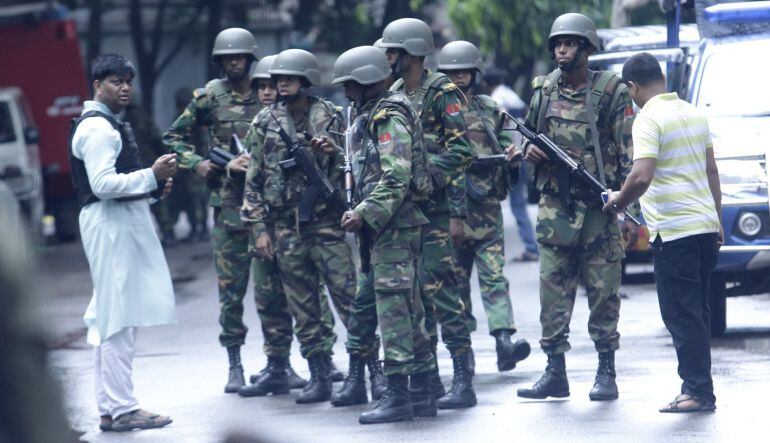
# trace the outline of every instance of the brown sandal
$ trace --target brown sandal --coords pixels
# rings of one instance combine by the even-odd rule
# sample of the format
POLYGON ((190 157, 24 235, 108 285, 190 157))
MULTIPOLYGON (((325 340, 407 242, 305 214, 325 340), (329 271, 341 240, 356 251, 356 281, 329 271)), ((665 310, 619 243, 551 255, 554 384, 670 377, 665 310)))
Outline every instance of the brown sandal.
POLYGON ((109 415, 102 415, 104 416, 100 416, 100 420, 99 429, 104 432, 107 432, 112 430, 113 418, 109 415))
POLYGON ((716 405, 710 402, 706 402, 695 397, 689 394, 680 394, 670 403, 658 410, 662 413, 680 413, 703 412, 713 411, 716 409, 716 405))
POLYGON ((135 429, 148 429, 164 427, 172 422, 171 418, 163 416, 139 409, 122 415, 114 419, 111 430, 118 432, 123 432, 135 429))

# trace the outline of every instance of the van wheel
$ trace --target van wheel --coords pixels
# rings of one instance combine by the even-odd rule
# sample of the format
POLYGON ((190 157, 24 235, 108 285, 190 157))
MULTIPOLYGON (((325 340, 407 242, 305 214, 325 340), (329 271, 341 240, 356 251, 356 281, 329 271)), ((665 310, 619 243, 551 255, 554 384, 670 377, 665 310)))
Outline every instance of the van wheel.
POLYGON ((726 282, 724 274, 713 272, 710 279, 709 296, 709 302, 711 314, 711 337, 717 337, 723 335, 726 328, 726 282))

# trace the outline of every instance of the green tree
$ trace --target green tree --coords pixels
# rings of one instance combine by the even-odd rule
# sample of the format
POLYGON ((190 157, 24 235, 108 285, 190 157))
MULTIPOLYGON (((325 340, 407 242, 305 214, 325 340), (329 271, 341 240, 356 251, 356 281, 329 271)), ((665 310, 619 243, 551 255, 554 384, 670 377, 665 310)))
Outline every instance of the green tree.
POLYGON ((566 12, 580 12, 592 18, 598 27, 607 27, 610 16, 611 0, 591 0, 578 3, 570 0, 532 0, 525 2, 518 0, 448 0, 449 16, 460 37, 479 45, 481 52, 493 58, 497 66, 510 72, 510 80, 514 83, 523 76, 525 87, 522 95, 526 100, 531 94, 530 80, 533 75, 536 63, 540 60, 550 62, 547 46, 547 41, 553 19, 566 12))

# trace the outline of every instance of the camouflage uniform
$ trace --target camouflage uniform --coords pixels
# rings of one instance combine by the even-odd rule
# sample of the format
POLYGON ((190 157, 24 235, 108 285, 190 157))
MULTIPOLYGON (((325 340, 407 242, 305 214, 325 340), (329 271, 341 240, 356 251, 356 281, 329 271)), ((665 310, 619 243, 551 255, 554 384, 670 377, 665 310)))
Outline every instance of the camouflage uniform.
POLYGON ((371 115, 364 131, 363 150, 358 155, 360 165, 356 169, 355 198, 360 202, 354 210, 364 219, 366 234, 372 237, 371 258, 372 268, 369 274, 360 274, 348 342, 348 350, 352 355, 362 347, 376 350, 375 330, 378 320, 381 328, 386 375, 421 373, 435 369, 435 359, 431 349, 430 338, 425 328, 423 303, 420 299, 417 277, 421 244, 421 227, 429 222, 418 206, 418 202, 428 197, 429 180, 425 152, 422 147, 416 111, 405 95, 399 92, 373 102, 363 112, 371 115))
MULTIPOLYGON (((619 226, 615 216, 603 213, 601 200, 573 181, 569 190, 575 205, 569 207, 559 198, 557 181, 549 163, 544 163, 532 174, 536 186, 542 193, 538 209, 536 235, 541 247, 540 286, 542 337, 540 344, 547 355, 561 354, 570 349, 567 337, 579 277, 586 290, 590 309, 589 332, 598 352, 611 352, 619 347, 618 323, 620 302, 619 291, 622 259, 624 255, 619 226)), ((591 142, 586 104, 586 92, 592 92, 607 187, 619 190, 632 165, 631 133, 633 110, 627 89, 616 76, 602 75, 589 71, 588 86, 575 91, 566 87, 557 70, 545 77, 538 77, 533 82, 534 93, 527 119, 528 123, 548 136, 578 161, 583 163, 590 173, 598 177, 597 162, 591 142), (540 103, 550 89, 548 107, 541 110, 540 103), (599 87, 600 79, 610 80, 603 87, 599 87)))
MULTIPOLYGON (((516 331, 509 293, 509 284, 503 273, 505 256, 504 251, 503 224, 500 201, 506 198, 510 183, 510 174, 507 164, 489 169, 483 170, 471 167, 466 172, 466 180, 468 188, 468 214, 464 224, 465 240, 462 246, 456 249, 460 272, 460 289, 471 330, 476 331, 476 320, 472 314, 470 279, 473 266, 476 263, 483 304, 487 317, 490 334, 500 330, 516 331)), ((474 155, 488 155, 503 154, 505 148, 512 143, 512 132, 503 130, 504 117, 494 101, 486 95, 471 95, 468 108, 464 114, 474 155)))
MULTIPOLYGON (((208 203, 214 207, 214 218, 213 243, 215 267, 217 271, 220 301, 221 345, 225 347, 243 345, 247 330, 242 320, 243 310, 243 298, 247 290, 249 271, 252 262, 247 249, 250 243, 249 231, 240 220, 239 211, 243 198, 243 177, 223 172, 208 182, 212 190, 208 203)), ((192 170, 203 160, 190 142, 190 137, 196 127, 207 126, 211 145, 229 147, 231 135, 236 132, 243 139, 260 106, 253 92, 244 98, 232 91, 225 80, 213 80, 206 85, 205 94, 198 94, 173 124, 164 136, 164 143, 174 152, 178 153, 178 163, 182 168, 192 170)), ((266 281, 259 277, 255 290, 265 341, 265 350, 287 356, 291 340, 291 318, 285 306, 278 303, 260 303, 260 295, 280 285, 279 281, 266 281)), ((274 278, 274 273, 265 273, 274 278)))
MULTIPOLYGON (((339 216, 320 199, 315 205, 313 221, 300 224, 297 217, 299 200, 306 187, 306 178, 298 168, 284 172, 277 163, 289 157, 288 148, 278 135, 276 124, 270 113, 275 115, 283 128, 293 137, 306 131, 316 136, 325 135, 337 141, 338 137, 327 132, 327 126, 335 110, 330 102, 309 96, 310 108, 301 120, 295 121, 289 114, 284 103, 280 103, 264 109, 255 119, 246 143, 252 153, 247 175, 242 214, 243 220, 250 224, 254 239, 264 232, 271 233, 279 271, 290 310, 295 320, 295 331, 300 342, 302 355, 306 358, 319 354, 330 355, 334 338, 329 326, 323 324, 324 306, 328 301, 319 292, 319 277, 328 288, 337 311, 346 327, 355 291, 356 279, 349 246, 344 242, 344 232, 339 225, 339 216)), ((343 160, 341 154, 333 157, 317 154, 318 164, 322 171, 327 171, 332 182, 339 183, 342 175, 339 167, 343 160)))
MULTIPOLYGON (((465 218, 467 213, 466 202, 466 186, 464 172, 472 154, 463 115, 464 99, 462 93, 444 74, 431 72, 426 70, 419 88, 406 94, 417 110, 421 121, 424 145, 428 154, 428 163, 434 191, 427 201, 421 203, 421 208, 429 221, 422 229, 422 257, 420 265, 420 282, 426 318, 426 328, 431 336, 434 350, 437 342, 437 320, 441 327, 441 337, 448 349, 461 351, 471 347, 470 330, 465 311, 465 306, 460 295, 456 258, 449 234, 449 217, 465 218)), ((391 91, 404 91, 403 78, 399 79, 391 86, 391 91)))

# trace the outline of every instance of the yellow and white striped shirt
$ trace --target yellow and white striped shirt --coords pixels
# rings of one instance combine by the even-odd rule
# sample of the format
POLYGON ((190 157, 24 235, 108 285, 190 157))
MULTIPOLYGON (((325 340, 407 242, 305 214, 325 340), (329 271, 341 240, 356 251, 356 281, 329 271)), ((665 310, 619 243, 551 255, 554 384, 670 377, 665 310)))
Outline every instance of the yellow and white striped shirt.
POLYGON ((719 221, 714 202, 709 186, 706 169, 706 149, 713 149, 707 119, 696 107, 678 98, 676 93, 659 94, 650 99, 637 116, 632 131, 635 160, 643 158, 656 158, 655 174, 648 190, 640 199, 643 213, 652 241, 659 235, 664 242, 694 235, 719 231, 719 221))

